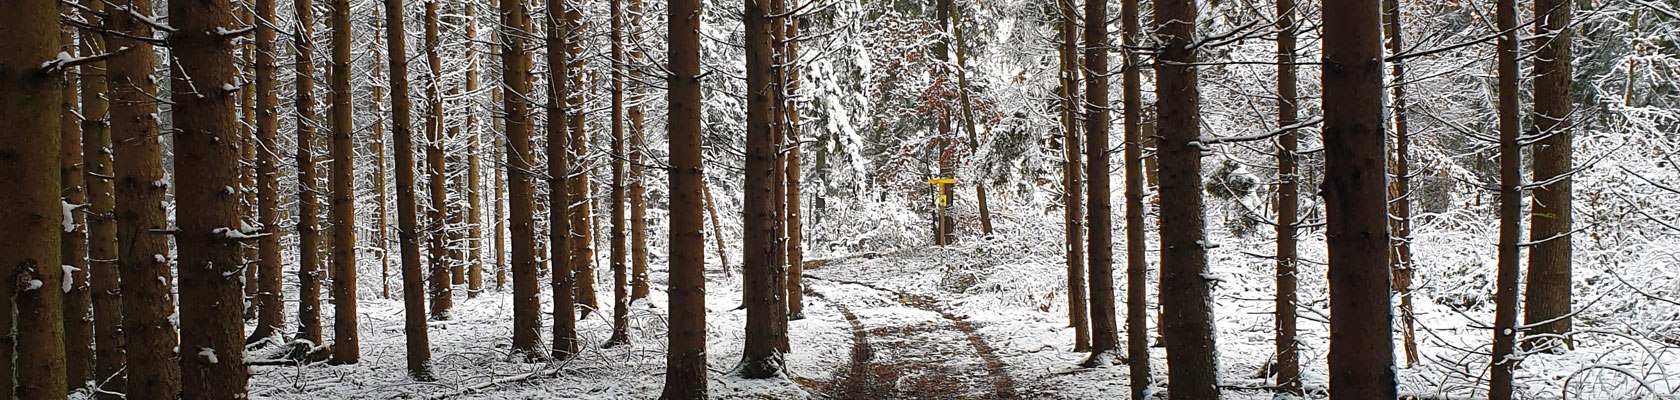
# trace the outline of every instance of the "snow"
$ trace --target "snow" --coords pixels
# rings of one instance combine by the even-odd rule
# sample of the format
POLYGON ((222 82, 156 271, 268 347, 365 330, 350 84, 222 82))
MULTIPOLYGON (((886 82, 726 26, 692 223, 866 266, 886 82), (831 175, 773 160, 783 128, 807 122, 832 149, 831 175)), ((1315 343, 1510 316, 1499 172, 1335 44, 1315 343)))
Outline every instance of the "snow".
POLYGON ((62 293, 70 293, 75 282, 73 273, 81 270, 70 265, 61 265, 63 272, 62 279, 62 293))
POLYGON ((214 349, 208 348, 201 348, 197 355, 205 359, 206 362, 210 364, 216 364, 220 362, 214 349))
POLYGON ((76 231, 77 227, 74 218, 74 213, 78 207, 65 201, 61 201, 63 214, 61 221, 64 233, 72 233, 76 231))

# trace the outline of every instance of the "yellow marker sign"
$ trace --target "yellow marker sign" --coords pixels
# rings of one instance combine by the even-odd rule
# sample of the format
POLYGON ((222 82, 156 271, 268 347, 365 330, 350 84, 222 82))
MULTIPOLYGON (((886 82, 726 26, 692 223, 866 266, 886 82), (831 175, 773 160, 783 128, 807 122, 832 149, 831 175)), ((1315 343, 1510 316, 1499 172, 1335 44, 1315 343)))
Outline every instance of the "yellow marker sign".
MULTIPOLYGON (((947 197, 943 192, 943 186, 936 187, 936 205, 942 208, 948 206, 949 202, 947 197)), ((927 181, 928 183, 936 185, 953 185, 957 183, 956 178, 932 178, 927 181)))
POLYGON ((955 184, 958 182, 953 178, 934 178, 926 181, 931 184, 955 184))

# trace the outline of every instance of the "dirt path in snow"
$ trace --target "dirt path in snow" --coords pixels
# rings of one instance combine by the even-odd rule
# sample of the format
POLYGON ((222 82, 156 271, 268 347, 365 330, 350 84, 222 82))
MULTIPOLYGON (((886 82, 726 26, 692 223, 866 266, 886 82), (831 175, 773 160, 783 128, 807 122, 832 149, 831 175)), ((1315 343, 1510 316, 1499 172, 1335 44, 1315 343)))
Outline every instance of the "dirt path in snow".
POLYGON ((832 381, 819 385, 822 394, 834 399, 887 399, 910 398, 971 399, 1019 399, 1012 380, 990 346, 976 333, 974 324, 951 315, 931 299, 897 292, 863 283, 828 279, 807 275, 809 279, 863 287, 895 297, 898 305, 849 304, 830 300, 820 291, 807 287, 806 293, 835 305, 850 323, 854 335, 850 362, 835 373, 832 381))

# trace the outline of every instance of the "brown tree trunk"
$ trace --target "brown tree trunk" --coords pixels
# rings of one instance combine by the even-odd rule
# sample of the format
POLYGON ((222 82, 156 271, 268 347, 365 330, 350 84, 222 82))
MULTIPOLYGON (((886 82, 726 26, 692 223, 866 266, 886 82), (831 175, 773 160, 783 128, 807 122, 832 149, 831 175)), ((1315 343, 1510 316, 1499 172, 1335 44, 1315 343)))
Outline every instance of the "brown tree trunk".
POLYGON ((1058 53, 1060 60, 1060 93, 1061 98, 1064 157, 1063 176, 1064 227, 1066 252, 1070 327, 1075 330, 1075 340, 1074 351, 1081 352, 1091 350, 1090 327, 1084 258, 1084 225, 1082 167, 1078 111, 1079 106, 1077 81, 1079 76, 1078 33, 1079 22, 1074 7, 1074 0, 1057 0, 1060 17, 1058 53))
MULTIPOLYGON (((384 104, 385 86, 374 84, 372 88, 372 102, 371 107, 375 112, 375 122, 372 127, 373 139, 369 146, 369 152, 375 155, 376 163, 373 180, 376 191, 378 214, 374 235, 377 245, 381 268, 381 299, 390 299, 390 283, 389 228, 390 220, 388 204, 388 194, 385 183, 388 177, 384 151, 386 141, 385 122, 387 113, 384 104)), ((376 17, 371 20, 375 32, 369 54, 377 57, 383 36, 377 33, 383 29, 382 17, 376 17)), ((377 67, 377 59, 370 66, 370 73, 373 81, 383 80, 382 68, 377 67)))
POLYGON ((566 23, 565 14, 569 6, 565 0, 550 0, 545 22, 549 28, 545 43, 549 56, 547 60, 553 79, 548 80, 548 100, 546 112, 550 122, 546 127, 550 202, 556 205, 549 214, 550 229, 557 233, 549 236, 554 262, 554 270, 551 275, 551 292, 554 322, 551 334, 551 356, 560 360, 570 359, 578 350, 576 327, 575 276, 572 270, 573 261, 565 255, 571 254, 570 224, 570 216, 566 211, 574 200, 569 187, 570 161, 566 104, 571 92, 563 78, 570 74, 565 45, 571 26, 566 23))
MULTIPOLYGON (((122 329, 122 307, 117 265, 117 228, 114 212, 114 163, 107 96, 111 95, 105 76, 110 72, 105 62, 88 63, 88 68, 102 72, 81 80, 83 146, 82 150, 89 204, 87 211, 88 253, 92 298, 95 350, 92 377, 95 382, 96 398, 106 399, 113 398, 126 387, 124 369, 126 362, 122 329)), ((82 34, 81 48, 82 54, 98 54, 106 51, 105 34, 82 34)), ((105 11, 105 2, 97 0, 82 0, 81 5, 96 14, 105 11)), ((97 21, 96 17, 91 18, 83 14, 86 21, 97 21)))
MULTIPOLYGON (((64 284, 62 293, 63 343, 66 360, 66 388, 73 390, 87 386, 93 358, 91 300, 87 255, 87 240, 86 217, 87 198, 83 179, 81 114, 77 93, 79 82, 78 76, 85 69, 63 70, 59 113, 61 198, 67 211, 60 250, 64 284)), ((77 55, 74 28, 60 27, 60 52, 70 55, 77 55)), ((68 4, 60 3, 61 14, 68 15, 70 10, 68 4)))
MULTIPOLYGON (((800 111, 798 103, 800 83, 798 43, 800 25, 798 16, 788 16, 785 24, 786 30, 785 37, 795 39, 786 39, 786 88, 785 95, 789 100, 785 102, 787 123, 786 186, 787 276, 786 280, 787 312, 788 319, 793 320, 803 319, 802 289, 803 237, 801 215, 801 164, 802 133, 800 126, 800 111)), ((789 0, 789 9, 799 9, 798 0, 789 0)))
POLYGON ((238 29, 230 2, 170 2, 168 12, 170 24, 179 30, 168 35, 169 44, 178 62, 172 64, 173 131, 177 211, 177 249, 180 259, 180 309, 181 339, 178 355, 184 381, 181 394, 182 399, 227 399, 245 395, 248 376, 244 361, 242 307, 244 295, 240 273, 244 266, 242 240, 256 232, 242 230, 240 211, 240 164, 240 141, 235 100, 240 91, 231 38, 217 32, 238 29))
POLYGON ((1150 386, 1150 358, 1148 336, 1148 263, 1146 258, 1147 244, 1144 218, 1147 211, 1143 203, 1145 174, 1143 168, 1141 117, 1141 82, 1139 61, 1135 49, 1139 48, 1140 36, 1138 0, 1123 0, 1121 4, 1122 42, 1124 49, 1122 71, 1122 91, 1124 143, 1125 195, 1126 214, 1125 219, 1127 270, 1127 304, 1126 321, 1128 366, 1133 399, 1147 399, 1150 386))
MULTIPOLYGON (((962 18, 958 7, 953 2, 946 5, 954 22, 951 26, 951 32, 956 44, 955 57, 957 61, 957 84, 968 141, 968 146, 972 152, 978 153, 980 145, 975 125, 971 98, 968 88, 966 58, 965 53, 966 46, 961 27, 962 18)), ((975 180, 976 201, 983 235, 989 236, 992 232, 992 223, 987 198, 985 184, 986 178, 983 173, 975 180)), ((796 36, 790 32, 789 36, 796 36)))
POLYGON ((394 166, 396 178, 398 233, 404 307, 407 365, 410 375, 418 380, 431 379, 430 364, 431 355, 424 290, 424 271, 422 266, 419 239, 420 234, 418 202, 415 191, 416 171, 412 122, 405 25, 402 0, 385 0, 386 35, 388 39, 388 62, 390 74, 394 166))
MULTIPOLYGON (((1395 60, 1391 65, 1392 109, 1395 144, 1391 168, 1392 174, 1389 191, 1389 228, 1391 232, 1392 250, 1389 261, 1393 288, 1399 295, 1399 309, 1404 326, 1402 331, 1405 356, 1408 367, 1419 362, 1414 331, 1411 285, 1412 257, 1410 242, 1411 207, 1410 203, 1409 136, 1407 126, 1404 64, 1395 60)), ((1403 50, 1399 0, 1384 0, 1383 8, 1385 43, 1390 55, 1400 54, 1403 50)))
MULTIPOLYGON (((1292 394, 1302 394, 1297 336, 1297 271, 1298 257, 1297 232, 1299 201, 1299 178, 1297 168, 1298 130, 1286 129, 1277 139, 1276 157, 1278 168, 1276 242, 1276 289, 1274 301, 1275 312, 1276 382, 1282 391, 1292 394)), ((1277 62, 1278 123, 1281 128, 1298 124, 1296 56, 1296 5, 1294 0, 1277 0, 1279 36, 1277 62)))
POLYGON ((787 70, 788 60, 784 44, 787 40, 785 18, 789 18, 786 0, 771 0, 770 33, 772 60, 770 71, 772 84, 771 129, 773 144, 773 167, 771 172, 773 187, 771 194, 774 223, 772 254, 779 258, 772 263, 770 290, 772 294, 771 319, 774 346, 780 353, 785 354, 791 351, 787 333, 788 329, 787 282, 788 275, 787 258, 787 205, 785 201, 788 194, 785 178, 787 169, 785 151, 789 146, 787 139, 787 70))
POLYGON ((1511 358, 1517 334, 1517 325, 1522 224, 1521 151, 1519 124, 1518 58, 1520 50, 1516 29, 1517 12, 1514 0, 1496 0, 1495 5, 1496 28, 1500 32, 1497 43, 1497 114, 1499 118, 1499 144, 1500 176, 1498 257, 1497 261, 1494 329, 1492 350, 1489 398, 1493 400, 1507 400, 1513 398, 1513 373, 1517 360, 1511 358))
POLYGON ((352 56, 350 52, 351 38, 350 8, 348 0, 333 0, 331 17, 333 64, 331 80, 332 95, 332 174, 329 180, 332 187, 331 218, 334 239, 332 252, 334 319, 334 341, 332 362, 336 364, 354 364, 360 360, 357 306, 357 285, 355 219, 354 162, 352 103, 353 95, 350 84, 352 56))
POLYGON ((1084 33, 1086 84, 1085 145, 1087 162, 1090 173, 1088 179, 1089 212, 1087 218, 1090 229, 1089 238, 1090 307, 1092 344, 1091 357, 1087 364, 1099 364, 1110 352, 1118 350, 1118 324, 1114 297, 1112 219, 1110 161, 1108 153, 1110 133, 1108 39, 1107 29, 1108 11, 1104 1, 1088 1, 1085 5, 1086 29, 1084 33))
MULTIPOLYGON (((506 288, 509 256, 507 235, 510 221, 508 206, 506 168, 493 168, 495 172, 494 180, 495 190, 493 198, 494 229, 495 279, 496 289, 503 292, 506 288)), ((504 133, 494 136, 491 148, 495 151, 494 160, 502 165, 507 165, 507 148, 505 122, 506 118, 492 118, 493 131, 504 133)), ((504 104, 501 84, 496 84, 491 87, 491 104, 504 104)), ((503 60, 500 52, 501 44, 491 47, 491 60, 503 60)), ((500 37, 500 35, 493 31, 493 37, 500 37)))
POLYGON ((500 0, 503 32, 502 37, 503 86, 512 92, 503 96, 507 137, 507 175, 509 179, 509 208, 511 215, 512 265, 514 293, 513 350, 529 360, 540 356, 539 346, 541 323, 537 268, 536 243, 533 207, 533 178, 531 171, 535 170, 529 105, 526 100, 531 94, 530 70, 531 57, 528 39, 531 24, 528 4, 521 0, 500 0))
POLYGON ((627 217, 625 185, 625 165, 624 160, 626 156, 624 124, 624 73, 625 63, 623 45, 623 7, 622 0, 611 0, 608 5, 611 16, 610 29, 612 81, 611 92, 610 123, 612 159, 611 210, 609 264, 613 271, 614 303, 611 335, 605 345, 609 347, 629 341, 627 335, 629 296, 628 268, 626 264, 627 252, 627 217))
POLYGON ((0 48, 0 127, 0 155, 0 187, 12 189, 0 210, 0 238, 0 277, 7 279, 0 287, 0 321, 10 332, 0 344, 0 389, 8 389, 7 395, 24 400, 65 398, 66 394, 64 337, 63 314, 63 289, 64 269, 60 267, 62 235, 66 232, 65 209, 61 196, 60 175, 55 172, 62 156, 60 145, 61 101, 64 70, 42 68, 42 62, 54 60, 60 44, 58 2, 36 0, 10 4, 5 13, 0 13, 0 36, 9 42, 0 48))
POLYGON ((158 108, 153 47, 149 42, 132 39, 153 37, 153 28, 136 15, 154 15, 150 1, 117 0, 110 4, 110 10, 128 8, 132 13, 110 13, 106 22, 111 34, 107 48, 127 47, 132 49, 108 59, 106 80, 110 90, 110 116, 114 158, 118 255, 117 260, 122 297, 123 332, 127 346, 127 397, 132 398, 173 398, 180 395, 182 375, 173 355, 179 339, 170 317, 175 314, 174 283, 168 248, 170 237, 160 232, 168 229, 167 212, 163 205, 168 186, 163 173, 157 116, 158 108))
MULTIPOLYGON (((955 161, 955 141, 951 134, 951 117, 948 105, 941 105, 938 118, 938 138, 932 141, 938 148, 937 178, 955 178, 956 168, 955 161)), ((952 244, 956 241, 955 220, 948 206, 956 202, 954 184, 940 184, 936 186, 939 192, 936 204, 936 217, 934 223, 935 243, 942 246, 952 244)), ((933 0, 936 7, 935 13, 941 32, 949 31, 951 0, 933 0)), ((933 45, 933 51, 936 64, 943 65, 949 60, 949 44, 943 35, 933 45)))
POLYGON ((293 42, 296 55, 295 65, 296 77, 297 139, 296 158, 299 186, 298 192, 299 278, 300 301, 299 308, 300 320, 299 331, 301 338, 317 346, 323 344, 323 328, 321 320, 321 290, 323 273, 320 254, 321 240, 318 220, 320 191, 314 159, 316 127, 319 123, 315 105, 314 86, 313 17, 312 0, 295 0, 294 8, 297 12, 297 30, 293 42))
POLYGON ((709 187, 703 177, 700 184, 707 212, 712 222, 713 234, 718 254, 721 264, 721 268, 727 275, 730 270, 730 265, 728 255, 723 236, 721 222, 715 200, 712 195, 709 187))
MULTIPOLYGON (((630 229, 631 273, 632 277, 631 292, 631 301, 646 298, 650 291, 647 274, 648 256, 646 236, 647 232, 644 162, 644 114, 643 102, 646 98, 646 89, 638 83, 642 77, 637 68, 626 67, 631 81, 628 116, 629 132, 628 156, 629 172, 630 229)), ((641 43, 642 16, 644 9, 642 0, 629 0, 627 7, 629 22, 629 40, 633 43, 641 43)), ((639 45, 630 50, 628 58, 632 60, 641 60, 646 57, 639 45)))
POLYGON ((739 370, 743 377, 755 379, 775 376, 782 369, 782 358, 777 349, 779 342, 777 327, 778 275, 787 254, 778 251, 778 209, 782 200, 776 196, 779 179, 777 149, 779 132, 774 128, 779 90, 773 71, 775 60, 775 14, 771 0, 746 0, 744 19, 746 34, 746 63, 748 95, 743 235, 745 284, 743 289, 747 314, 745 351, 739 370))
POLYGON ((1572 124, 1571 67, 1572 53, 1571 2, 1558 0, 1536 0, 1534 6, 1540 20, 1536 25, 1537 42, 1542 44, 1534 60, 1534 131, 1543 136, 1533 148, 1533 181, 1540 184, 1532 191, 1530 240, 1536 242, 1530 250, 1524 307, 1524 324, 1533 326, 1527 335, 1564 335, 1566 342, 1572 329, 1572 234, 1573 227, 1572 180, 1572 124))
POLYGON ((700 55, 700 0, 671 0, 668 9, 669 59, 669 121, 668 148, 670 157, 669 254, 669 297, 670 311, 666 376, 661 398, 670 400, 703 399, 707 397, 708 375, 706 351, 706 323, 703 224, 701 210, 704 176, 702 161, 700 55))
POLYGON ((283 299, 280 215, 278 168, 279 164, 278 117, 276 110, 278 103, 276 73, 276 61, 275 0, 256 0, 257 23, 255 27, 256 41, 255 67, 256 117, 256 137, 260 150, 256 151, 258 194, 258 225, 265 235, 258 240, 258 281, 250 284, 258 288, 256 299, 258 314, 258 323, 247 343, 252 343, 272 337, 284 327, 284 304, 283 299))
POLYGON ((589 173, 590 167, 582 162, 588 153, 589 137, 585 122, 587 90, 585 84, 584 27, 582 12, 577 6, 569 7, 563 18, 568 33, 566 37, 565 52, 568 56, 568 72, 565 78, 572 90, 567 93, 567 120, 570 125, 570 144, 573 154, 570 163, 578 166, 569 178, 570 204, 568 210, 571 242, 569 255, 575 275, 574 286, 576 305, 582 308, 583 317, 599 308, 595 286, 595 257, 592 200, 592 186, 589 173))
MULTIPOLYGON (((240 118, 238 123, 240 143, 240 202, 239 215, 242 223, 257 226, 254 222, 258 212, 257 164, 255 102, 256 94, 254 84, 254 48, 252 40, 242 40, 239 46, 240 55, 236 62, 237 82, 241 83, 238 104, 240 118)), ((258 244, 242 241, 240 245, 244 259, 243 263, 245 304, 244 317, 247 321, 256 319, 258 311, 257 284, 260 259, 258 244)), ((239 12, 241 28, 254 25, 251 0, 238 0, 234 6, 239 12)))
POLYGON ((1324 50, 1323 59, 1325 175, 1321 190, 1326 206, 1326 228, 1329 268, 1330 311, 1329 390, 1333 398, 1392 399, 1396 397, 1392 335, 1388 254, 1390 250, 1385 174, 1386 150, 1383 123, 1383 71, 1379 0, 1362 0, 1324 3, 1324 50))
POLYGON ((476 298, 483 288, 484 247, 483 210, 482 206, 483 196, 482 170, 480 166, 482 145, 478 116, 479 111, 478 94, 480 86, 479 56, 477 42, 479 36, 477 11, 478 5, 476 1, 464 5, 466 36, 471 39, 467 44, 468 70, 466 74, 465 90, 471 97, 468 101, 466 126, 468 130, 467 183, 469 240, 470 256, 468 267, 468 299, 476 298))
MULTIPOLYGON (((1156 68, 1159 117, 1162 133, 1157 151, 1161 170, 1161 221, 1173 221, 1161 225, 1162 333, 1167 351, 1169 392, 1173 399, 1211 399, 1219 397, 1210 282, 1207 275, 1204 205, 1201 186, 1201 149, 1192 143, 1200 140, 1198 80, 1194 66, 1198 59, 1191 42, 1195 39, 1197 8, 1195 0, 1163 0, 1155 4, 1156 31, 1163 45, 1156 68)), ((1101 29, 1101 24, 1088 24, 1088 29, 1101 29)), ((1106 171, 1092 163, 1091 171, 1106 171)), ((1092 234, 1100 230, 1093 223, 1092 234)), ((1093 99, 1092 104, 1106 104, 1093 99)), ((1093 145, 1089 149, 1106 148, 1093 145)))
POLYGON ((455 263, 449 256, 446 232, 449 228, 447 221, 448 198, 443 144, 444 138, 443 104, 440 88, 441 84, 442 66, 439 50, 439 25, 438 2, 427 0, 424 4, 425 51, 428 68, 426 91, 428 110, 426 117, 426 160, 430 203, 426 211, 427 219, 426 233, 428 242, 430 268, 429 283, 430 315, 433 320, 447 320, 452 304, 451 270, 455 263))

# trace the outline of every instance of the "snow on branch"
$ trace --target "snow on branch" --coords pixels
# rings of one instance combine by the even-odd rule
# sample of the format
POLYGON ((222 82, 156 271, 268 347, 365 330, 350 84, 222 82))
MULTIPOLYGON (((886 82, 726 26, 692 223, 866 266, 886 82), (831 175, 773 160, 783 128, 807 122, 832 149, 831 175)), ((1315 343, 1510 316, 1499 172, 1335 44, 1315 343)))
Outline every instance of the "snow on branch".
POLYGON ((1203 137, 1190 145, 1204 148, 1205 145, 1214 145, 1226 143, 1247 142, 1263 140, 1269 139, 1294 130, 1317 125, 1323 121, 1323 117, 1315 117, 1304 121, 1282 127, 1274 131, 1253 135, 1221 137, 1203 137))
POLYGON ((60 52, 55 59, 41 63, 41 68, 48 73, 58 73, 81 65, 99 62, 123 53, 128 51, 132 48, 125 46, 113 51, 95 55, 80 57, 74 57, 66 52, 60 52))

